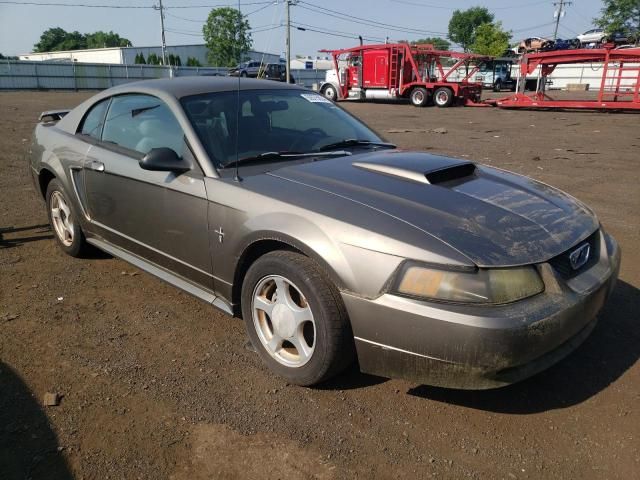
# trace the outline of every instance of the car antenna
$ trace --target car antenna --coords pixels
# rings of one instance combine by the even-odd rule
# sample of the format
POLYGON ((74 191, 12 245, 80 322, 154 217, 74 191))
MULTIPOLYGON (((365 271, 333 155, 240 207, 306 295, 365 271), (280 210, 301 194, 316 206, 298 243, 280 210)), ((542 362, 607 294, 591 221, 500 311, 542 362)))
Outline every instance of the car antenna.
MULTIPOLYGON (((238 74, 237 96, 236 115, 236 126, 235 149, 235 171, 234 180, 241 183, 242 179, 239 175, 239 130, 240 108, 240 89, 241 75, 238 74)), ((240 24, 238 24, 236 34, 236 48, 238 65, 240 62, 240 37, 239 39, 240 31, 240 24)), ((240 15, 240 22, 242 22, 241 7, 241 0, 238 0, 238 11, 240 15)))

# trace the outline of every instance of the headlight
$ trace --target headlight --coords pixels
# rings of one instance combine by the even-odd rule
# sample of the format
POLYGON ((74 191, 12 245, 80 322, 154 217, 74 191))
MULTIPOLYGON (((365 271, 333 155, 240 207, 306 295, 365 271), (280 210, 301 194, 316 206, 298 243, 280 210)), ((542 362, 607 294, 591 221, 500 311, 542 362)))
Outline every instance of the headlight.
POLYGON ((421 298, 463 303, 498 304, 507 303, 529 297, 544 291, 544 284, 533 266, 510 268, 480 269, 472 272, 439 270, 412 262, 406 262, 401 269, 395 282, 394 289, 397 293, 421 298))

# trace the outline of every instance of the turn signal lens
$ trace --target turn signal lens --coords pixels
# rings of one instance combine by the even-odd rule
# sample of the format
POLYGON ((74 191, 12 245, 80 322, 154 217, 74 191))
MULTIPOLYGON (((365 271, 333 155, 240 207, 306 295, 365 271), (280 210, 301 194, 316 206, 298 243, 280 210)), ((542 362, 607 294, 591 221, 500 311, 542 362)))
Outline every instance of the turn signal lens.
POLYGON ((487 269, 480 269, 474 272, 457 272, 433 269, 409 263, 404 268, 399 277, 396 288, 398 293, 423 298, 465 303, 482 303, 495 304, 508 303, 535 295, 544 290, 544 285, 535 268, 531 266, 527 267, 487 269))

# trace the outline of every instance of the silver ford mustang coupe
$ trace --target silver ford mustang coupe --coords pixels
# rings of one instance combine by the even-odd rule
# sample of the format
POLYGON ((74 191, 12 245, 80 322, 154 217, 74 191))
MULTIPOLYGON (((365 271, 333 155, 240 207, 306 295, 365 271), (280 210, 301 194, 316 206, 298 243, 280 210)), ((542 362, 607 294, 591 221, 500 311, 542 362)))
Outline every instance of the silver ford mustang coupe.
POLYGON ((396 149, 360 121, 317 93, 293 86, 248 79, 195 77, 145 81, 112 88, 97 94, 74 109, 42 112, 28 154, 33 181, 44 201, 58 244, 70 256, 81 256, 90 245, 117 256, 232 315, 243 316, 253 346, 271 370, 297 385, 313 385, 337 374, 356 359, 362 372, 452 388, 481 389, 503 386, 531 376, 565 357, 587 337, 618 275, 621 253, 615 240, 605 232, 590 209, 571 196, 529 178, 459 159, 396 149))

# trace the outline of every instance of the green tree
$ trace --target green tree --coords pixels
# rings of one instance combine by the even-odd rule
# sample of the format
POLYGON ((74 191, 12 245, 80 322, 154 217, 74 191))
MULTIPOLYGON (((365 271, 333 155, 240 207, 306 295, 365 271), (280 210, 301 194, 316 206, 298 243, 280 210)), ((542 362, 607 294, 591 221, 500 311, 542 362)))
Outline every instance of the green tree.
POLYGON ((134 62, 136 63, 134 64, 146 64, 145 58, 143 54, 142 53, 138 53, 135 58, 134 62))
POLYGON ((1 53, 0 54, 0 60, 18 60, 18 57, 16 56, 6 56, 1 53))
POLYGON ((495 56, 503 55, 509 46, 509 42, 512 36, 511 32, 503 31, 501 21, 494 23, 486 23, 481 25, 476 28, 474 41, 470 46, 470 50, 475 53, 482 55, 495 56))
POLYGON ((481 7, 473 7, 463 11, 456 9, 453 13, 448 26, 449 37, 452 41, 461 45, 464 51, 468 53, 470 46, 474 43, 476 30, 480 25, 493 22, 495 16, 489 12, 487 8, 481 7))
POLYGON ((131 41, 127 39, 112 31, 107 32, 101 31, 97 31, 97 32, 86 34, 86 38, 87 48, 96 48, 119 47, 125 47, 132 46, 131 41))
POLYGON ((168 56, 168 61, 169 65, 176 66, 181 66, 181 59, 179 55, 176 55, 172 53, 171 52, 168 56))
POLYGON ((215 66, 221 66, 230 67, 236 65, 251 48, 252 42, 249 23, 239 10, 228 7, 212 9, 203 28, 203 34, 208 51, 208 57, 209 63, 215 66))
POLYGON ((637 36, 640 31, 640 0, 603 0, 603 6, 601 10, 601 16, 594 20, 595 24, 602 28, 609 33, 620 31, 628 34, 635 31, 637 36))
POLYGON ((77 31, 72 32, 68 32, 64 40, 57 46, 55 50, 78 50, 87 48, 86 36, 77 31))
POLYGON ((433 44, 434 48, 438 50, 449 50, 450 46, 450 42, 442 38, 436 37, 428 37, 420 39, 410 42, 413 44, 433 44))
POLYGON ((45 52, 54 50, 57 46, 63 42, 66 37, 67 33, 65 30, 59 27, 51 28, 44 31, 41 35, 39 42, 34 45, 34 52, 45 52))
POLYGON ((200 62, 197 58, 192 57, 188 57, 187 59, 186 66, 196 67, 200 67, 202 66, 200 62))
POLYGON ((92 33, 84 34, 77 31, 68 32, 59 27, 56 27, 47 29, 43 32, 38 43, 34 44, 34 52, 42 52, 68 50, 74 50, 92 48, 116 47, 131 46, 132 44, 128 39, 124 38, 113 32, 104 32, 100 31, 92 33))
POLYGON ((159 57, 154 53, 150 53, 147 58, 147 64, 152 65, 159 65, 161 62, 159 57))

